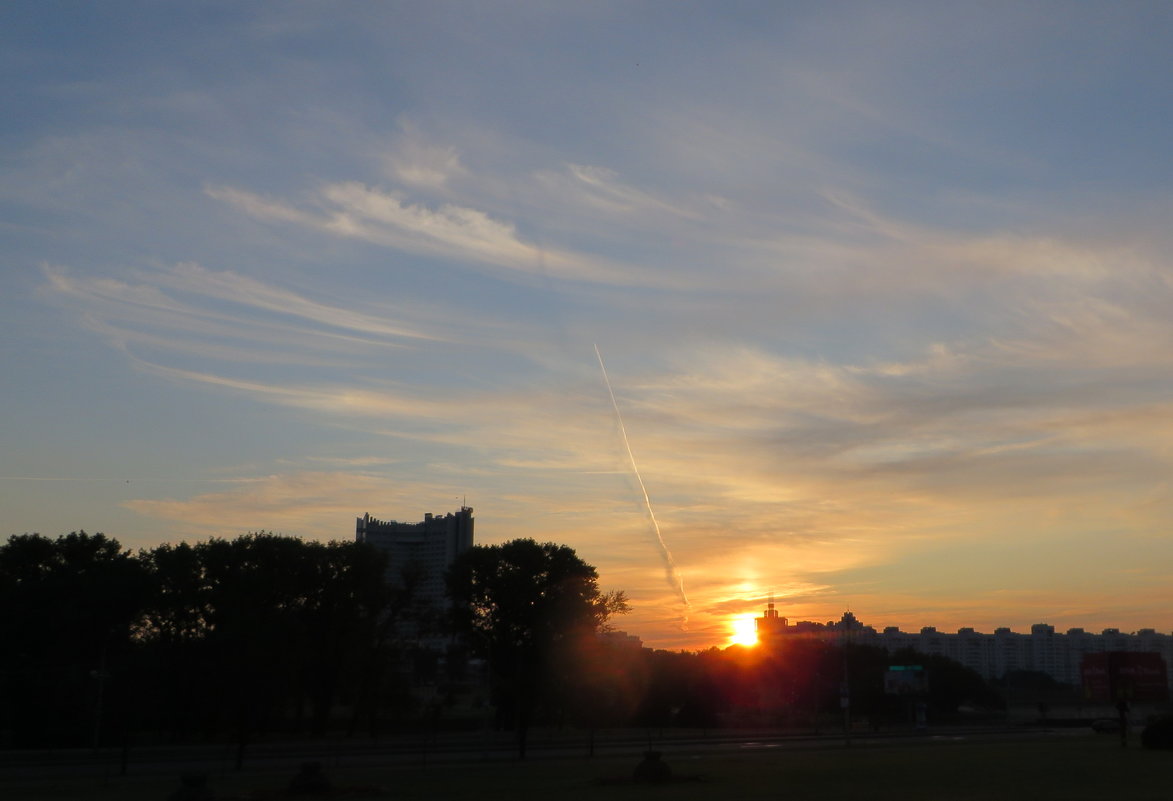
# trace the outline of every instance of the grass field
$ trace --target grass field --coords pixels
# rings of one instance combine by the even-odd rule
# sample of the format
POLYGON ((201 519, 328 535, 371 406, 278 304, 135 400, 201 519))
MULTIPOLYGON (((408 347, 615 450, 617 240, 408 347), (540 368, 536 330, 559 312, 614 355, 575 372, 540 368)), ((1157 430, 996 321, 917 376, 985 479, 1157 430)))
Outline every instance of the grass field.
MULTIPOLYGON (((1173 798, 1173 753, 1121 748, 1114 737, 1072 736, 1019 742, 915 741, 777 749, 748 750, 667 758, 677 780, 656 786, 632 784, 630 777, 638 759, 630 757, 516 762, 484 762, 387 767, 328 765, 326 771, 336 788, 368 788, 336 797, 356 799, 500 800, 589 801, 728 799, 781 799, 797 801, 838 801, 864 799, 879 801, 976 801, 980 799, 1061 799, 1065 801, 1173 798)), ((81 777, 11 781, 0 778, 0 798, 11 801, 165 801, 178 786, 178 776, 81 777)), ((218 798, 276 798, 298 767, 293 763, 285 770, 223 772, 210 776, 209 785, 218 798)))

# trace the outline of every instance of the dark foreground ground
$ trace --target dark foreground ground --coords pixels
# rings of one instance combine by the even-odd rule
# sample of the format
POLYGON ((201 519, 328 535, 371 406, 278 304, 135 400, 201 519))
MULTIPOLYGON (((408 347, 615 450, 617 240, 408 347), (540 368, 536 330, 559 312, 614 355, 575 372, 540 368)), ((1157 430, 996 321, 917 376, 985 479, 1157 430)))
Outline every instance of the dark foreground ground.
POLYGON ((318 759, 335 792, 331 795, 297 797, 371 799, 595 801, 725 799, 952 801, 987 799, 1062 800, 1173 799, 1173 752, 1142 751, 1138 742, 1122 749, 1116 736, 1061 731, 1020 734, 955 733, 901 738, 855 738, 848 747, 841 739, 714 737, 659 741, 674 779, 659 785, 638 784, 631 779, 644 745, 616 745, 590 758, 577 749, 545 749, 523 762, 440 747, 430 753, 397 753, 333 746, 315 753, 302 747, 273 750, 235 770, 226 754, 169 752, 140 757, 122 777, 114 755, 52 754, 4 754, 0 762, 0 799, 7 801, 166 801, 179 786, 182 773, 203 772, 216 799, 285 799, 288 783, 305 760, 318 759))

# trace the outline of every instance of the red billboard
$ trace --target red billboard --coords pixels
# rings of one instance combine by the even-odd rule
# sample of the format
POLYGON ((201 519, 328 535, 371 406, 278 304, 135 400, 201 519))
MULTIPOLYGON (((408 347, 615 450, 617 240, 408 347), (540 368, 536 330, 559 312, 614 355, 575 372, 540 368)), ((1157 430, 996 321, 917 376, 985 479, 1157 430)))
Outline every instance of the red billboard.
POLYGON ((1159 702, 1167 701, 1169 696, 1166 666, 1161 654, 1150 652, 1105 652, 1084 655, 1081 667, 1082 680, 1085 697, 1094 702, 1113 703, 1118 701, 1159 702))

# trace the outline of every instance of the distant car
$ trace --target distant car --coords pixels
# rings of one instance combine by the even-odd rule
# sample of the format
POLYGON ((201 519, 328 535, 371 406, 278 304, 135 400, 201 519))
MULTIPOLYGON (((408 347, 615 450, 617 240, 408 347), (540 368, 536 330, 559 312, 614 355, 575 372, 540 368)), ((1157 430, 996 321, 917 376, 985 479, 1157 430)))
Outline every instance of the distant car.
POLYGON ((1101 718, 1093 721, 1090 727, 1097 733, 1118 733, 1120 730, 1120 721, 1115 718, 1101 718))

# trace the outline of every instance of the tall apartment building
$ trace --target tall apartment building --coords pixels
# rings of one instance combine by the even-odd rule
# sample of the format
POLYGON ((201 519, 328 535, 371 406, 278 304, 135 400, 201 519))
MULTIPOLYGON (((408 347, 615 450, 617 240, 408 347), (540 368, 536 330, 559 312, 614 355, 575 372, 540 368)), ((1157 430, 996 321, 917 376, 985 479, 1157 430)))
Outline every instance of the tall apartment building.
POLYGON ((459 512, 439 516, 427 512, 422 522, 410 523, 378 520, 367 514, 356 520, 356 541, 371 543, 389 556, 388 577, 393 584, 401 584, 405 570, 418 571, 417 600, 440 611, 447 606, 445 579, 446 572, 457 556, 472 547, 474 522, 472 507, 462 506, 459 512))

